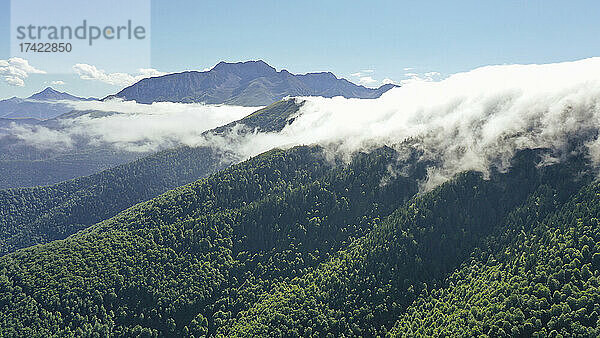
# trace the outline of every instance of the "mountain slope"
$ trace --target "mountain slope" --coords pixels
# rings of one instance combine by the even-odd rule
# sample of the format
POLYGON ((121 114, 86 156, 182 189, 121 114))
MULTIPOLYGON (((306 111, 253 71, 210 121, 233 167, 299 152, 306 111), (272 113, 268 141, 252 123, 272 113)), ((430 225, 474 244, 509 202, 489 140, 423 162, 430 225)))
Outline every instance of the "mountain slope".
POLYGON ((600 185, 593 184, 584 188, 563 205, 559 197, 560 191, 549 189, 543 190, 512 216, 504 229, 489 237, 479 250, 460 268, 448 278, 447 286, 418 298, 412 306, 400 318, 391 332, 395 336, 475 336, 484 334, 490 336, 571 336, 594 337, 600 335, 599 318, 600 290, 598 279, 600 268, 600 222, 600 185))
MULTIPOLYGON (((0 189, 5 189, 42 186, 57 184, 61 182, 89 175, 93 175, 103 170, 127 163, 148 155, 147 153, 122 152, 116 151, 107 147, 93 149, 78 149, 69 153, 67 152, 61 152, 48 157, 38 158, 0 159, 0 172, 2 172, 0 179, 0 189)), ((23 147, 19 149, 27 150, 34 147, 23 147)), ((34 151, 28 155, 36 154, 34 151)))
POLYGON ((161 334, 174 336, 210 334, 228 318, 227 312, 243 310, 274 282, 290 279, 322 261, 352 238, 361 236, 373 224, 369 221, 380 214, 385 214, 416 192, 418 174, 412 178, 400 178, 386 185, 379 184, 388 173, 389 164, 397 161, 395 152, 388 148, 358 157, 348 166, 333 166, 324 159, 319 148, 300 147, 287 151, 274 150, 197 182, 167 193, 153 200, 136 206, 111 219, 63 240, 21 250, 0 259, 0 315, 2 336, 17 332, 24 334, 83 334, 109 332, 113 335, 161 334))
MULTIPOLYGON (((220 152, 207 147, 180 147, 154 154, 135 161, 88 176, 45 187, 38 187, 0 190, 0 254, 5 254, 20 248, 64 238, 92 224, 113 216, 123 209, 156 196, 168 190, 194 181, 224 168, 238 160, 225 153, 220 152)), ((296 112, 300 107, 292 100, 277 103, 258 111, 236 123, 244 125, 253 130, 272 131, 279 130, 285 126, 287 117, 296 112)), ((210 132, 221 134, 226 133, 235 123, 210 132)), ((5 178, 10 178, 13 174, 9 171, 4 171, 5 178)), ((14 175, 22 174, 22 171, 16 171, 14 175)), ((26 166, 31 169, 31 163, 26 166)))
POLYGON ((64 238, 95 223, 110 217, 132 205, 152 198, 165 191, 190 182, 226 167, 230 162, 209 148, 190 148, 186 147, 166 151, 100 172, 93 175, 68 181, 51 186, 0 190, 0 254, 5 254, 21 248, 64 238))
POLYGON ((247 106, 265 106, 289 96, 322 96, 326 97, 343 96, 347 98, 377 98, 395 85, 385 85, 375 89, 368 88, 354 84, 344 79, 339 79, 333 74, 328 72, 294 75, 285 70, 279 71, 262 61, 246 61, 248 62, 231 63, 221 62, 210 70, 202 72, 192 71, 165 75, 158 77, 144 79, 107 98, 121 98, 125 100, 134 100, 140 103, 148 103, 164 101, 181 102, 199 102, 219 104, 227 104, 247 106))
POLYGON ((383 336, 417 296, 442 285, 446 275, 459 267, 488 235, 499 229, 513 210, 537 192, 547 182, 555 182, 555 189, 571 192, 587 181, 571 180, 581 168, 581 160, 576 160, 569 166, 535 170, 532 154, 525 153, 520 155, 509 174, 500 174, 487 181, 472 173, 466 173, 428 193, 414 198, 375 226, 371 232, 334 256, 331 260, 290 283, 280 283, 250 308, 221 328, 220 336, 323 336, 330 334, 337 336, 383 336))
MULTIPOLYGON (((76 139, 72 147, 55 146, 41 147, 37 144, 33 145, 21 139, 13 130, 4 135, 0 131, 0 177, 0 189, 41 186, 49 185, 76 178, 93 174, 106 169, 150 155, 149 152, 137 152, 115 149, 111 146, 100 144, 90 144, 85 140, 76 139)), ((16 119, 6 119, 8 127, 23 128, 23 130, 34 130, 39 127, 44 128, 52 123, 56 123, 55 118, 43 121, 35 120, 27 120, 16 122, 16 119)), ((49 132, 60 131, 60 128, 48 127, 49 132)), ((0 120, 1 129, 4 121, 0 120)))

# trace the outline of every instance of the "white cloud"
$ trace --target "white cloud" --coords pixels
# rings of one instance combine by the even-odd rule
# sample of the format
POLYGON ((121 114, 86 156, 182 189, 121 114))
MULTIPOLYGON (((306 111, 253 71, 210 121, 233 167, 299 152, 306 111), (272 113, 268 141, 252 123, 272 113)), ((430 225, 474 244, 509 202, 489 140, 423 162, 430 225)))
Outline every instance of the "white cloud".
POLYGON ((406 67, 402 69, 405 71, 411 71, 415 68, 411 67, 406 67))
POLYGON ((219 105, 191 104, 164 102, 159 102, 151 104, 139 104, 133 101, 124 101, 116 99, 107 101, 59 101, 70 106, 75 110, 85 111, 89 110, 116 113, 108 116, 92 118, 88 115, 61 121, 61 127, 54 129, 32 126, 14 126, 7 131, 28 144, 42 149, 59 147, 68 148, 75 144, 75 140, 84 138, 91 144, 106 144, 122 150, 143 152, 154 151, 183 144, 188 145, 196 145, 202 140, 201 135, 204 131, 220 126, 239 119, 258 109, 254 107, 246 107, 219 105))
POLYGON ((108 73, 92 65, 86 64, 77 64, 73 66, 73 70, 79 75, 81 79, 98 81, 117 86, 128 86, 144 78, 158 76, 166 74, 155 69, 145 69, 143 68, 139 69, 137 75, 133 75, 126 73, 122 73, 118 72, 114 73, 108 73))
POLYGON ((161 76, 166 74, 166 73, 158 71, 158 70, 151 68, 140 68, 138 71, 139 75, 137 77, 141 78, 152 77, 161 76))
POLYGON ((428 81, 427 82, 435 81, 441 79, 441 74, 438 72, 431 71, 433 72, 426 72, 422 74, 412 72, 404 74, 405 78, 406 79, 401 80, 399 84, 404 85, 411 83, 416 82, 428 81))
POLYGON ((23 87, 24 85, 25 84, 23 79, 19 77, 13 76, 7 76, 5 77, 4 78, 5 82, 12 86, 14 86, 23 87))
POLYGON ((73 140, 69 135, 63 132, 40 126, 33 126, 19 125, 14 122, 8 132, 12 135, 30 145, 43 150, 47 149, 68 148, 73 145, 73 140))
POLYGON ((377 82, 378 81, 374 79, 370 76, 364 76, 359 78, 359 83, 363 84, 364 85, 371 85, 377 82))
MULTIPOLYGON (((365 86, 372 86, 378 82, 372 75, 374 71, 373 69, 364 69, 366 70, 361 70, 361 71, 350 74, 351 77, 353 77, 357 78, 359 84, 361 84, 365 86)), ((399 84, 399 82, 397 82, 391 79, 387 78, 386 78, 380 82, 383 84, 387 84, 391 83, 395 84, 399 84)))
POLYGON ((382 84, 391 84, 400 85, 400 83, 394 80, 389 78, 386 78, 382 80, 382 84))
POLYGON ((14 57, 7 60, 0 60, 0 75, 5 82, 12 86, 18 86, 22 87, 25 83, 24 80, 31 74, 45 74, 46 72, 31 66, 27 60, 20 58, 14 57))
POLYGON ((60 80, 55 80, 57 81, 51 81, 51 85, 65 85, 65 82, 60 80))
POLYGON ((374 73, 374 70, 370 69, 365 69, 367 70, 364 70, 350 74, 351 77, 363 77, 367 74, 371 74, 374 73))

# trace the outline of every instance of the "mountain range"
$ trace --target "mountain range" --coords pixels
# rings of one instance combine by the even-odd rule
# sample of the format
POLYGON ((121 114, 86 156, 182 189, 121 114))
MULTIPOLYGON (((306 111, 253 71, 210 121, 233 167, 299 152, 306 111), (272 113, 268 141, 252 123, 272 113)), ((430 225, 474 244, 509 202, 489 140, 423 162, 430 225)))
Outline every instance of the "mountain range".
POLYGON ((143 79, 136 83, 104 99, 117 98, 128 100, 134 100, 139 103, 148 103, 165 101, 190 103, 195 102, 201 102, 209 104, 225 104, 247 106, 265 106, 289 96, 320 96, 327 97, 342 96, 348 98, 377 98, 396 85, 387 84, 375 89, 353 84, 347 80, 338 78, 332 72, 325 72, 302 74, 293 74, 285 70, 278 71, 263 61, 259 60, 234 63, 221 62, 208 71, 190 71, 143 79))
MULTIPOLYGON (((317 95, 329 97, 339 95, 352 98, 377 98, 395 85, 385 85, 375 89, 356 85, 344 79, 339 79, 330 72, 312 73, 296 76, 284 70, 278 71, 261 60, 235 63, 221 62, 207 72, 186 72, 145 79, 105 99, 118 98, 146 103, 160 101, 183 102, 199 102, 256 106, 269 105, 286 96, 317 95)), ((83 139, 74 149, 66 151, 55 149, 51 152, 26 144, 18 137, 11 135, 10 128, 14 123, 29 128, 43 127, 52 132, 64 129, 62 122, 82 116, 100 117, 110 112, 74 111, 65 101, 96 100, 92 98, 82 98, 48 88, 25 99, 15 98, 0 101, 0 131, 5 131, 0 137, 0 169, 5 173, 0 179, 0 189, 53 184, 65 180, 93 174, 105 169, 146 156, 151 153, 134 153, 95 144, 89 145, 83 139)), ((278 126, 282 123, 278 109, 269 109, 274 115, 261 114, 257 116, 265 126, 274 124, 278 126)), ((255 124, 256 119, 248 119, 249 124, 255 124)))
POLYGON ((19 98, 15 97, 0 101, 0 118, 9 119, 22 119, 33 118, 41 120, 49 119, 55 117, 73 110, 71 106, 59 101, 84 101, 97 100, 93 98, 82 98, 63 92, 57 91, 50 87, 47 88, 26 98, 19 98))

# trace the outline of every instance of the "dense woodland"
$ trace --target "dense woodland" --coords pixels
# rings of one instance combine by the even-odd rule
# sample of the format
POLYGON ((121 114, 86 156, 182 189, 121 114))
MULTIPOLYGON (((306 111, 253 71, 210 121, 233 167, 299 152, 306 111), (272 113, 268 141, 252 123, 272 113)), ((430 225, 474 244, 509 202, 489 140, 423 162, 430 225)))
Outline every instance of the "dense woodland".
POLYGON ((492 336, 523 336, 546 337, 571 336, 596 337, 600 335, 600 324, 598 315, 600 311, 600 225, 598 219, 600 215, 600 184, 590 184, 564 202, 562 191, 543 186, 508 217, 504 227, 497 229, 446 281, 444 287, 422 294, 397 321, 391 331, 392 335, 439 336, 474 336, 485 334, 492 336))
MULTIPOLYGON (((573 156, 553 165, 538 166, 543 150, 518 152, 508 172, 490 172, 489 177, 467 171, 427 193, 418 189, 427 172, 423 163, 415 161, 417 154, 399 156, 395 150, 383 147, 367 154, 357 154, 349 164, 325 157, 320 147, 298 147, 288 150, 273 150, 127 209, 116 216, 86 228, 65 239, 22 249, 0 258, 0 336, 266 336, 479 336, 594 336, 598 335, 600 247, 599 224, 600 187, 584 156, 573 156)), ((41 201, 52 200, 50 190, 38 195, 41 201)), ((14 217, 27 217, 25 212, 14 217)))
MULTIPOLYGON (((502 232, 521 216, 521 222, 531 222, 549 212, 555 205, 537 206, 539 195, 551 191, 554 203, 562 202, 590 179, 580 175, 582 159, 574 159, 567 165, 537 169, 531 165, 534 152, 523 152, 515 160, 513 170, 507 174, 497 174, 489 180, 483 180, 479 174, 466 173, 428 193, 414 198, 382 220, 365 236, 357 240, 326 263, 291 282, 278 283, 276 290, 239 315, 230 325, 221 327, 219 333, 229 336, 327 336, 372 336, 392 334, 409 335, 440 335, 452 321, 442 323, 436 310, 429 304, 423 304, 424 309, 432 309, 429 319, 435 328, 426 332, 418 319, 412 323, 414 330, 407 330, 396 324, 418 298, 443 289, 448 285, 461 285, 462 280, 447 281, 445 277, 457 269, 475 253, 481 252, 479 246, 489 238, 489 243, 496 243, 495 232, 502 232)), ((475 325, 480 328, 480 333, 496 336, 502 333, 485 329, 485 323, 492 329, 493 324, 481 322, 475 325)), ((459 335, 470 336, 477 331, 461 330, 445 332, 449 336, 459 335)), ((473 286, 465 285, 463 290, 470 290, 473 286)), ((448 309, 454 309, 454 304, 446 304, 448 309)))
POLYGON ((29 306, 41 305, 53 319, 52 325, 39 317, 31 332, 54 332, 79 334, 77 330, 108 330, 128 336, 142 327, 146 331, 179 334, 190 332, 196 334, 216 328, 228 320, 230 315, 244 309, 275 282, 288 279, 325 260, 353 238, 361 236, 371 225, 372 215, 389 212, 390 206, 383 206, 383 201, 392 200, 399 205, 417 191, 417 182, 413 179, 401 179, 380 187, 380 181, 389 175, 388 166, 396 154, 388 149, 358 158, 352 166, 334 166, 325 160, 318 149, 300 148, 290 152, 274 151, 190 185, 172 191, 154 200, 139 205, 113 218, 65 240, 22 250, 3 258, 0 271, 6 271, 1 308, 9 310, 2 313, 2 327, 24 332, 23 319, 38 317, 29 306), (94 325, 87 327, 76 318, 84 315, 94 319, 94 325), (95 304, 87 302, 99 291, 102 302, 95 304), (91 314, 89 306, 98 305, 99 313, 91 314), (27 255, 29 263, 16 263, 27 255), (103 302, 114 296, 112 306, 103 302), (244 297, 229 296, 238 293, 244 297))
MULTIPOLYGON (((119 151, 109 148, 68 150, 57 152, 51 156, 32 156, 37 150, 32 146, 25 147, 13 147, 14 154, 7 155, 4 149, 0 149, 0 189, 41 186, 56 184, 63 181, 93 174, 118 165, 130 162, 148 155, 147 153, 136 153, 119 151)), ((4 142, 0 139, 0 144, 4 142)))
POLYGON ((175 187, 191 182, 225 167, 231 163, 216 151, 203 147, 198 148, 182 147, 160 153, 92 175, 49 186, 0 190, 0 256, 20 248, 64 238, 82 229, 115 215, 119 212, 137 203, 147 200, 175 187))

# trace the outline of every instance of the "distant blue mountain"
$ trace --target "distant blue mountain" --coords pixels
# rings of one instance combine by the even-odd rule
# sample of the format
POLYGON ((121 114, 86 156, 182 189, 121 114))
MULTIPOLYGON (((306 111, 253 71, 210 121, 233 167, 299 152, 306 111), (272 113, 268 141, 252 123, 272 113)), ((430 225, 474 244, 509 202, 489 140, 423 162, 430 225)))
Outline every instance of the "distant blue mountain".
POLYGON ((42 91, 34 94, 26 99, 33 100, 46 100, 50 101, 65 100, 80 101, 84 101, 97 100, 94 98, 85 98, 74 96, 68 93, 64 92, 60 92, 50 87, 47 87, 42 91))
POLYGON ((230 104, 248 106, 257 106, 268 105, 289 96, 322 96, 327 97, 342 96, 348 98, 376 98, 395 86, 390 84, 375 88, 368 88, 352 83, 345 79, 338 78, 330 72, 311 73, 300 75, 293 74, 285 70, 278 71, 262 60, 233 63, 221 62, 207 72, 191 71, 144 79, 104 99, 121 98, 125 100, 134 100, 140 103, 148 103, 165 101, 190 103, 199 102, 214 104, 230 104))
POLYGON ((59 101, 80 101, 97 100, 93 98, 82 98, 63 92, 57 91, 50 87, 47 88, 24 99, 15 97, 0 101, 0 118, 7 119, 24 119, 33 118, 41 120, 49 119, 55 117, 73 110, 69 105, 59 101))

